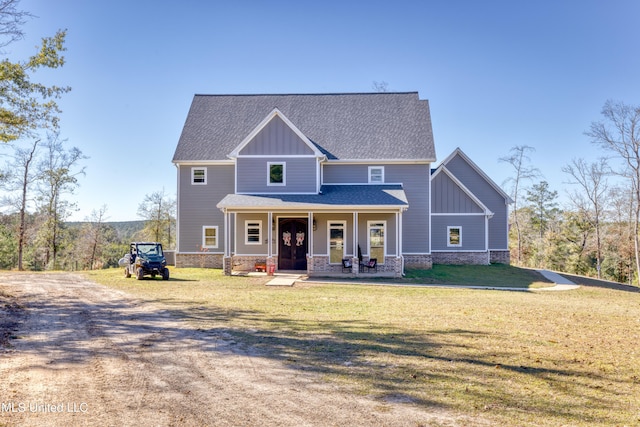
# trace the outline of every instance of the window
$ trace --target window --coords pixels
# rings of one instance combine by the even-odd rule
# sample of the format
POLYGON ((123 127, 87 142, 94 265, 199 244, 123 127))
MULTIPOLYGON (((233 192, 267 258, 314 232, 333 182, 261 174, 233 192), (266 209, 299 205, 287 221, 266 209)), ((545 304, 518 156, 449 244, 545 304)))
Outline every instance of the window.
POLYGON ((218 226, 203 226, 203 237, 202 248, 218 248, 218 226))
POLYGON ((286 163, 268 163, 268 174, 269 172, 268 181, 268 185, 285 185, 286 183, 285 177, 286 169, 286 163))
POLYGON ((447 246, 452 247, 458 247, 462 246, 461 239, 461 227, 459 226, 448 226, 447 228, 448 240, 447 246))
POLYGON ((369 183, 384 183, 384 167, 382 166, 369 166, 368 170, 369 174, 369 183))
POLYGON ((386 240, 385 235, 386 221, 368 221, 368 236, 369 258, 376 258, 379 264, 384 263, 384 257, 386 252, 385 248, 386 240))
POLYGON ((191 169, 191 177, 192 185, 206 185, 207 183, 206 168, 195 168, 195 167, 191 169))
POLYGON ((346 224, 345 222, 329 222, 328 226, 329 240, 329 260, 330 264, 340 264, 345 254, 345 239, 344 241, 346 224))
POLYGON ((262 221, 256 220, 246 220, 245 223, 245 244, 250 245, 257 245, 261 244, 262 238, 262 221))

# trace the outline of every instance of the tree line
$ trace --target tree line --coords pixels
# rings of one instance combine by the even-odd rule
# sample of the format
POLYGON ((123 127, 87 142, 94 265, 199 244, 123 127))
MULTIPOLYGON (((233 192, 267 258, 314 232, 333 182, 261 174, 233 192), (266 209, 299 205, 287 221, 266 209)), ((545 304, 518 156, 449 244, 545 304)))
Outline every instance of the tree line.
MULTIPOLYGON (((35 81, 35 73, 42 69, 56 69, 64 66, 66 30, 58 30, 54 36, 43 38, 36 52, 27 59, 13 61, 6 57, 0 61, 0 158, 4 161, 0 166, 0 269, 83 269, 117 265, 117 261, 125 251, 129 240, 148 240, 161 241, 169 248, 175 244, 175 202, 163 190, 146 196, 139 206, 138 215, 146 220, 144 228, 132 235, 122 236, 106 223, 108 217, 106 205, 94 211, 81 226, 72 226, 66 221, 78 207, 68 199, 79 185, 79 179, 86 173, 82 163, 86 158, 78 147, 69 147, 66 140, 61 138, 60 111, 57 102, 71 87, 45 84, 35 81)), ((24 37, 23 26, 33 15, 19 8, 19 0, 0 0, 0 53, 12 43, 24 37)))
POLYGON ((531 165, 530 155, 534 148, 527 146, 517 146, 511 149, 509 155, 499 159, 512 167, 513 173, 509 180, 513 202, 510 217, 509 238, 512 264, 520 266, 550 269, 625 283, 637 283, 640 276, 640 250, 639 237, 640 211, 640 107, 609 100, 603 107, 601 120, 593 122, 585 134, 601 151, 602 156, 595 161, 589 162, 582 158, 571 159, 562 169, 570 184, 569 205, 562 209, 558 205, 558 195, 542 177, 539 170, 531 165))

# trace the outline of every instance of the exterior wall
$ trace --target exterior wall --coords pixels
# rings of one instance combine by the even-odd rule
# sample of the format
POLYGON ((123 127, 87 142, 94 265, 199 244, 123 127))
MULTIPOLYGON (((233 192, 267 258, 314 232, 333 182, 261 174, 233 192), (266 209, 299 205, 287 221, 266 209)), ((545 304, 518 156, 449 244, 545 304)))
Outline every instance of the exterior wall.
MULTIPOLYGON (((407 211, 403 213, 403 247, 403 254, 429 254, 430 248, 429 209, 430 199, 430 164, 378 164, 385 167, 385 183, 402 184, 410 206, 407 211)), ((323 184, 368 184, 368 167, 374 164, 325 164, 323 168, 322 176, 323 184)))
POLYGON ((508 249, 508 206, 504 198, 496 191, 494 187, 460 156, 456 154, 445 166, 489 209, 494 212, 494 216, 489 221, 489 249, 504 250, 508 249))
POLYGON ((433 252, 433 264, 473 265, 485 265, 489 264, 489 252, 433 252))
MULTIPOLYGON (((203 226, 218 226, 218 248, 207 249, 207 253, 224 253, 224 215, 215 205, 228 194, 234 192, 234 165, 223 165, 203 166, 207 171, 207 185, 191 185, 191 169, 193 165, 183 164, 178 167, 179 178, 178 201, 178 220, 177 253, 196 253, 202 251, 202 243, 203 226)), ((179 264, 178 255, 175 264, 179 264)))
POLYGON ((178 268, 223 268, 223 254, 213 254, 204 252, 202 253, 192 253, 186 254, 176 253, 176 262, 175 266, 178 268))
POLYGON ((431 213, 481 213, 484 211, 467 195, 445 172, 440 172, 432 180, 432 192, 431 196, 432 200, 431 209, 431 213))
POLYGON ((319 167, 317 159, 312 157, 293 158, 285 157, 269 157, 265 158, 249 157, 237 157, 237 193, 271 193, 275 194, 290 193, 317 193, 317 171, 319 167), (285 163, 285 186, 273 185, 267 185, 269 176, 268 163, 279 162, 285 163))
MULTIPOLYGON (((431 220, 433 231, 432 251, 460 252, 463 251, 486 251, 485 242, 485 215, 434 215, 431 220), (447 247, 448 241, 447 226, 460 226, 462 229, 461 240, 462 246, 456 247, 447 247)), ((434 264, 436 262, 434 257, 434 264)))
POLYGON ((259 255, 266 257, 268 253, 268 232, 272 224, 268 223, 268 215, 265 213, 256 212, 258 213, 236 213, 236 223, 234 244, 232 246, 236 255, 259 255), (262 234, 260 244, 246 244, 246 236, 245 221, 255 221, 256 219, 262 222, 262 234))
POLYGON ((239 152, 239 155, 314 155, 313 151, 280 117, 276 116, 239 152))
POLYGON ((431 269, 433 265, 432 254, 425 255, 404 255, 404 262, 405 268, 426 269, 431 269))
MULTIPOLYGON (((390 256, 396 256, 396 218, 395 214, 383 213, 360 213, 358 216, 358 243, 361 248, 363 257, 367 260, 369 256, 368 249, 368 221, 386 221, 386 232, 385 261, 390 256)), ((383 263, 383 260, 378 259, 378 264, 383 263)), ((357 256, 357 247, 356 249, 356 258, 357 256)))

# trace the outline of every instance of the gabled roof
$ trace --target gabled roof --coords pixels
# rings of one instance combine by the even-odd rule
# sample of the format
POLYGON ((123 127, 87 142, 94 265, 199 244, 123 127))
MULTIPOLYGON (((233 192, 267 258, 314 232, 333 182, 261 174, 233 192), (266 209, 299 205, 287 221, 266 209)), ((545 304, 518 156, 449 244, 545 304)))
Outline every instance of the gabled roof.
POLYGON ((428 101, 419 99, 417 92, 402 93, 293 94, 271 95, 195 95, 173 158, 174 162, 197 162, 223 160, 246 140, 275 109, 282 113, 321 153, 331 160, 372 160, 435 161, 435 152, 428 101))
POLYGON ((242 149, 254 139, 258 133, 264 129, 274 118, 279 117, 309 148, 313 152, 316 157, 322 157, 323 155, 320 151, 286 116, 276 108, 266 117, 265 117, 259 125, 249 133, 249 135, 227 156, 233 158, 239 156, 242 149))
POLYGON ((454 157, 458 155, 468 164, 488 183, 503 197, 508 204, 513 203, 513 201, 509 195, 505 192, 479 167, 458 147, 446 158, 442 162, 440 166, 443 166, 449 163, 454 157))
POLYGON ((298 195, 294 194, 252 195, 228 194, 216 205, 220 209, 297 209, 369 209, 373 208, 398 209, 408 209, 408 202, 404 191, 401 185, 394 184, 390 185, 322 185, 320 194, 306 194, 298 195))

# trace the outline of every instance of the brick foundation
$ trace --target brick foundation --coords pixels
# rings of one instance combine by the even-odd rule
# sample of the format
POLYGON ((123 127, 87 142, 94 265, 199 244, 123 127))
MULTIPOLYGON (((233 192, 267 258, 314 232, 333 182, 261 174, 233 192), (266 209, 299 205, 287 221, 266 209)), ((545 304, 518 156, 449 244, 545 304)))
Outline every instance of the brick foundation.
POLYGON ((490 262, 493 263, 507 264, 508 266, 510 263, 510 251, 506 250, 507 251, 497 251, 493 250, 491 251, 490 252, 490 262))
POLYGON ((223 254, 212 254, 204 252, 202 253, 191 253, 187 254, 175 253, 175 266, 178 268, 214 268, 223 269, 223 254))
POLYGON ((489 264, 489 256, 488 252, 434 252, 432 255, 433 263, 436 264, 463 265, 485 265, 489 264))
POLYGON ((431 269, 433 264, 432 255, 428 254, 422 254, 420 255, 404 255, 404 260, 405 268, 420 269, 431 269))

